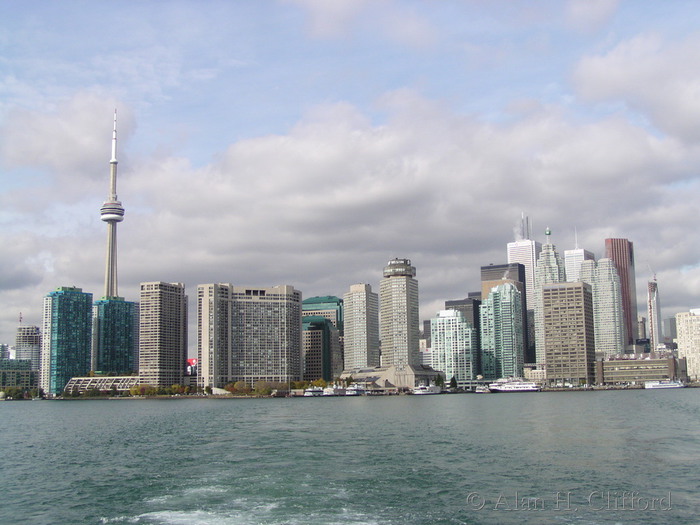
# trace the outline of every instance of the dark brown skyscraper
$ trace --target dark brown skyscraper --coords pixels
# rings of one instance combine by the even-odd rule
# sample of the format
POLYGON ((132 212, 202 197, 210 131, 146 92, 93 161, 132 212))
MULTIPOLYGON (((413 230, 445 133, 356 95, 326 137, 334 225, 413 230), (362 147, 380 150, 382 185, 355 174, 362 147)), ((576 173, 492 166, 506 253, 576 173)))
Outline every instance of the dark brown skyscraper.
POLYGON ((637 330, 637 303, 634 258, 633 243, 626 239, 618 238, 609 238, 605 240, 605 247, 606 257, 612 259, 618 272, 621 286, 623 309, 627 341, 628 344, 633 344, 637 330))

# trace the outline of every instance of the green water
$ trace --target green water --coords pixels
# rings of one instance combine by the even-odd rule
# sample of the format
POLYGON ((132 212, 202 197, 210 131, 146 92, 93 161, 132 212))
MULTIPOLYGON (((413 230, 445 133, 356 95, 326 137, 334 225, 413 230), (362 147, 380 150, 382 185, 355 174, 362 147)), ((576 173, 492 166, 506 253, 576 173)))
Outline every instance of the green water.
POLYGON ((223 400, 206 399, 10 402, 0 403, 2 490, 0 494, 0 523, 265 524, 520 524, 697 523, 700 506, 700 389, 681 390, 330 398, 223 400))

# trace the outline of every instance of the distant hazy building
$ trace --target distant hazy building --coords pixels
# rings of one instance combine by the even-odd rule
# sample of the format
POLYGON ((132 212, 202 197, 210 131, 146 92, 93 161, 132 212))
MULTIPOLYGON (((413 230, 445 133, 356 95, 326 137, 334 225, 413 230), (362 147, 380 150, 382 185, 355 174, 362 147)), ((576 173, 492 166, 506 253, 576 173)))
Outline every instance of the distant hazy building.
POLYGON ((61 287, 46 296, 44 300, 41 356, 40 387, 49 396, 61 395, 65 386, 71 377, 89 374, 91 362, 92 304, 92 294, 83 292, 81 288, 61 287))
POLYGON ((543 286, 543 318, 546 378, 550 384, 568 383, 577 386, 581 384, 593 384, 595 377, 595 347, 593 313, 592 290, 589 284, 581 282, 551 284, 543 286))
POLYGON ((627 337, 627 344, 632 345, 635 341, 637 331, 635 325, 638 317, 636 287, 635 269, 633 243, 626 239, 620 238, 607 238, 605 242, 606 258, 612 259, 618 272, 620 280, 622 293, 623 308, 625 319, 625 325, 627 337))
POLYGON ((184 283, 145 282, 140 285, 140 306, 139 355, 139 375, 141 383, 153 386, 169 386, 182 383, 187 359, 187 300, 184 283))
POLYGON ((353 284, 344 296, 344 369, 366 368, 379 366, 380 362, 379 337, 379 302, 378 295, 373 292, 370 284, 353 284))
POLYGON ((20 388, 26 390, 32 389, 36 387, 38 382, 38 372, 32 369, 32 362, 28 359, 18 359, 0 358, 0 392, 9 387, 20 388))
POLYGON ((318 315, 306 316, 302 316, 302 362, 303 366, 302 379, 306 381, 311 381, 322 379, 329 382, 340 376, 343 369, 340 348, 340 341, 338 329, 328 318, 318 315))
POLYGON ((648 332, 651 351, 656 351, 659 345, 663 345, 663 340, 661 316, 660 303, 658 288, 658 284, 654 276, 654 279, 648 282, 647 291, 648 332))
POLYGON ((481 370, 485 379, 496 379, 510 377, 522 377, 523 373, 525 344, 524 340, 524 321, 522 313, 522 294, 514 283, 507 282, 492 288, 480 307, 481 323, 481 370))
POLYGON ((576 249, 565 250, 564 254, 565 274, 567 282, 576 282, 581 280, 580 277, 581 265, 584 260, 594 260, 595 258, 593 253, 582 248, 574 248, 576 249))
POLYGON ((302 338, 301 334, 302 322, 302 293, 289 284, 264 288, 255 288, 235 286, 233 290, 233 347, 235 352, 234 369, 235 380, 244 382, 253 387, 257 381, 272 382, 300 381, 302 375, 301 352, 302 338))
POLYGON ((476 330, 464 317, 461 312, 454 310, 443 310, 438 312, 436 317, 431 319, 432 357, 432 368, 445 374, 446 381, 450 382, 452 378, 456 380, 458 387, 466 387, 475 379, 478 373, 477 366, 477 359, 478 349, 476 345, 476 330))
POLYGON ((15 358, 22 360, 30 360, 31 364, 31 370, 38 371, 40 367, 41 345, 41 329, 37 326, 18 326, 15 341, 15 358))
POLYGON ((421 360, 419 349, 419 333, 420 329, 419 314, 418 280, 414 279, 417 270, 411 264, 411 260, 398 258, 388 262, 383 273, 383 278, 380 282, 380 316, 381 362, 383 367, 395 366, 399 368, 408 365, 419 365, 421 360))
POLYGON ((525 269, 525 275, 526 303, 529 309, 534 308, 535 276, 535 270, 538 258, 542 248, 541 243, 532 240, 530 224, 528 217, 522 215, 520 226, 516 234, 516 241, 507 244, 507 263, 519 263, 523 265, 525 269))
POLYGON ((700 380, 700 309, 692 309, 687 312, 681 312, 676 314, 676 322, 678 353, 678 358, 685 358, 687 362, 687 370, 689 378, 694 381, 700 380))
POLYGON ((623 315, 621 288, 617 271, 611 259, 602 258, 597 263, 593 260, 586 260, 581 263, 580 280, 592 286, 595 341, 596 353, 604 358, 625 353, 627 339, 625 334, 624 313, 623 315))
POLYGON ((544 287, 550 284, 565 282, 565 270, 563 261, 550 240, 551 231, 548 227, 545 232, 547 239, 538 258, 535 274, 534 314, 536 357, 536 363, 541 366, 545 361, 544 333, 543 292, 544 287))

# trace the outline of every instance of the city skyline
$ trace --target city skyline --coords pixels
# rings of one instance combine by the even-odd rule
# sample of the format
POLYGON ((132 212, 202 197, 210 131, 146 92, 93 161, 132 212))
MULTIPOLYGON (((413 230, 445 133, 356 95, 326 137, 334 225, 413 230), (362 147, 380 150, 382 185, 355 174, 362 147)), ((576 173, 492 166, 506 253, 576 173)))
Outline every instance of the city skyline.
MULTIPOLYGON (((205 12, 187 0, 166 12, 154 5, 51 3, 9 6, 1 24, 8 60, 2 64, 0 116, 1 241, 5 249, 0 268, 0 343, 13 344, 19 311, 28 325, 40 325, 42 297, 59 286, 77 286, 99 298, 104 277, 104 226, 95 216, 95 206, 104 201, 104 178, 114 107, 119 111, 120 140, 119 193, 129 205, 129 219, 119 226, 119 293, 128 301, 138 301, 140 282, 184 282, 191 296, 202 283, 225 282, 251 287, 290 283, 306 297, 343 294, 353 283, 367 282, 377 289, 385 261, 408 256, 421 271, 421 320, 431 319, 444 303, 478 289, 480 266, 507 263, 506 247, 523 212, 530 216, 533 240, 542 242, 547 225, 560 252, 581 246, 602 258, 604 238, 625 238, 634 243, 638 310, 645 313, 646 284, 655 270, 665 318, 700 305, 700 244, 693 239, 693 195, 698 192, 697 100, 688 94, 698 75, 685 66, 698 53, 691 2, 556 2, 482 5, 448 1, 441 4, 399 1, 318 3, 297 1, 213 6, 205 12), (104 19, 121 19, 119 26, 104 28, 104 19)), ((192 354, 195 316, 190 302, 190 350, 192 354)))

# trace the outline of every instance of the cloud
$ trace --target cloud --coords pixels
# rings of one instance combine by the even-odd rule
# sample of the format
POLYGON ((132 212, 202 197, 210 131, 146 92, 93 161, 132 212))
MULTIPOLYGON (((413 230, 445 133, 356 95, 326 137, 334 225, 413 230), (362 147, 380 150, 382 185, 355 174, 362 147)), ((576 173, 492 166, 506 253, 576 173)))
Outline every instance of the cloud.
POLYGON ((566 16, 568 24, 580 31, 589 32, 600 29, 615 13, 618 8, 619 0, 569 0, 566 5, 566 16))
POLYGON ((700 141, 700 130, 697 125, 700 115, 700 73, 688 65, 700 61, 700 36, 696 35, 674 42, 668 42, 656 34, 644 34, 619 43, 606 53, 584 57, 575 68, 573 78, 578 93, 588 101, 607 103, 620 103, 641 114, 658 130, 689 143, 700 141))

